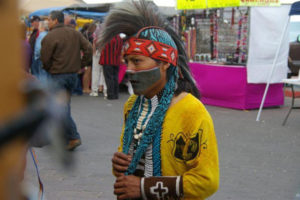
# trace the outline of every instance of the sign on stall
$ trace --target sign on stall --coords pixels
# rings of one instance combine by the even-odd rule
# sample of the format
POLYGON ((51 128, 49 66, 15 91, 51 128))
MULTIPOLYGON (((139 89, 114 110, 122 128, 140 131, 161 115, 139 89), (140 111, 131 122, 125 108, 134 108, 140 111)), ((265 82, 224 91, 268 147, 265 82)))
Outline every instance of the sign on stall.
POLYGON ((194 9, 204 9, 208 8, 206 6, 206 0, 177 0, 177 9, 181 10, 194 9))
POLYGON ((214 8, 229 7, 236 7, 240 6, 240 4, 241 0, 207 0, 207 8, 214 8))
POLYGON ((280 6, 280 0, 240 0, 240 6, 280 6))
POLYGON ((248 6, 280 6, 280 0, 177 0, 177 9, 181 10, 196 9, 216 8, 225 7, 229 7, 248 6))

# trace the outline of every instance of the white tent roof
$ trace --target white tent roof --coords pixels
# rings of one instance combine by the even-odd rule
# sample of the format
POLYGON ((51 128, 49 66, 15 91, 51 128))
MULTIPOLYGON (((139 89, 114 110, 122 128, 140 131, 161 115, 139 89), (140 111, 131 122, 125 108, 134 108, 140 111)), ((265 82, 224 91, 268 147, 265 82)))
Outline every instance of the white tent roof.
POLYGON ((19 0, 19 8, 25 13, 30 13, 36 10, 37 10, 45 8, 57 7, 64 6, 68 6, 76 4, 81 4, 84 2, 81 0, 19 0))

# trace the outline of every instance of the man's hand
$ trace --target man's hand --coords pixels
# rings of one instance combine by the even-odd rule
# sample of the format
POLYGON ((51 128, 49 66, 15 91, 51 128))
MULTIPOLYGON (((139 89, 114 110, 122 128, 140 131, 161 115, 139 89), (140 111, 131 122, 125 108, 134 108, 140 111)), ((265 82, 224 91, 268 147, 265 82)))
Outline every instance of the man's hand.
POLYGON ((140 177, 132 176, 134 175, 124 176, 125 175, 118 177, 114 185, 114 194, 117 195, 117 199, 119 200, 130 199, 140 198, 141 197, 140 180, 141 180, 140 177))
POLYGON ((122 176, 127 169, 131 161, 131 156, 129 155, 127 155, 121 152, 115 152, 112 159, 112 165, 115 176, 118 177, 122 176))

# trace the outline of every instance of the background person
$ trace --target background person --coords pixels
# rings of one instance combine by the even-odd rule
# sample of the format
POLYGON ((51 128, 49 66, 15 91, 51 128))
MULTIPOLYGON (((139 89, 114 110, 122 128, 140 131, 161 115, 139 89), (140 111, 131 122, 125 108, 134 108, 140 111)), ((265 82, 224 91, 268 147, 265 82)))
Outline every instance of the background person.
POLYGON ((103 70, 103 66, 99 64, 100 56, 101 51, 97 48, 97 40, 98 42, 97 35, 99 35, 101 32, 101 25, 100 23, 97 27, 95 37, 93 43, 93 57, 92 76, 92 85, 91 87, 92 91, 90 94, 90 96, 98 96, 98 92, 103 92, 104 98, 107 98, 107 87, 105 82, 103 70))
MULTIPOLYGON (((31 47, 32 52, 34 52, 34 50, 37 37, 38 39, 39 33, 39 27, 40 17, 38 16, 31 16, 33 17, 29 20, 31 21, 32 32, 29 38, 29 43, 31 47)), ((36 65, 33 65, 33 56, 31 59, 31 72, 33 75, 37 75, 38 74, 38 70, 36 65)))
POLYGON ((42 62, 40 58, 41 50, 41 45, 42 41, 44 38, 48 33, 48 21, 45 20, 40 22, 39 33, 39 35, 37 39, 36 39, 34 51, 33 61, 33 65, 35 65, 36 72, 35 76, 40 80, 42 81, 46 81, 48 74, 43 68, 42 66, 42 62))
MULTIPOLYGON (((44 68, 47 72, 51 74, 51 79, 56 83, 63 89, 67 91, 70 96, 72 91, 75 88, 78 81, 78 76, 77 72, 84 66, 85 66, 91 61, 92 57, 92 47, 90 43, 77 31, 70 27, 64 25, 64 14, 60 11, 52 11, 49 16, 49 25, 50 31, 42 41, 41 58, 44 68), (83 52, 83 56, 81 60, 81 50, 83 52)), ((69 131, 67 134, 68 143, 67 148, 68 150, 72 150, 81 144, 81 140, 75 123, 71 116, 71 112, 70 103, 71 99, 69 97, 67 104, 66 111, 68 115, 68 121, 69 131)))
MULTIPOLYGON (((104 76, 107 88, 107 99, 111 100, 116 99, 118 99, 119 91, 119 85, 118 81, 119 71, 119 67, 121 63, 121 54, 123 43, 123 41, 118 34, 112 38, 110 38, 110 41, 106 44, 101 53, 100 61, 99 64, 103 66, 103 68, 104 76)), ((103 41, 101 42, 105 42, 107 41, 103 41)))
MULTIPOLYGON (((93 59, 91 62, 89 62, 87 66, 85 66, 82 79, 83 93, 88 94, 90 94, 91 90, 90 89, 91 80, 92 64, 93 59)), ((95 23, 90 23, 86 31, 83 32, 84 37, 93 45, 94 37, 94 33, 97 27, 95 23)))

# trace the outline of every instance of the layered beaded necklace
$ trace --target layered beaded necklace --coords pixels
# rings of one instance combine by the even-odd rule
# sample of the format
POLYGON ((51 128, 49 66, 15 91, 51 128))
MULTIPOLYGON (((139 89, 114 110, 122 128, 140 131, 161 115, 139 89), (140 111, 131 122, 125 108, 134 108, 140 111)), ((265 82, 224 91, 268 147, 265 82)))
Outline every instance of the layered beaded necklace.
POLYGON ((162 96, 163 92, 163 90, 156 95, 150 99, 145 98, 143 95, 141 103, 139 107, 138 118, 136 126, 134 129, 134 134, 133 136, 134 140, 137 140, 138 144, 143 135, 145 129, 146 129, 148 122, 149 121, 157 106, 162 96))

